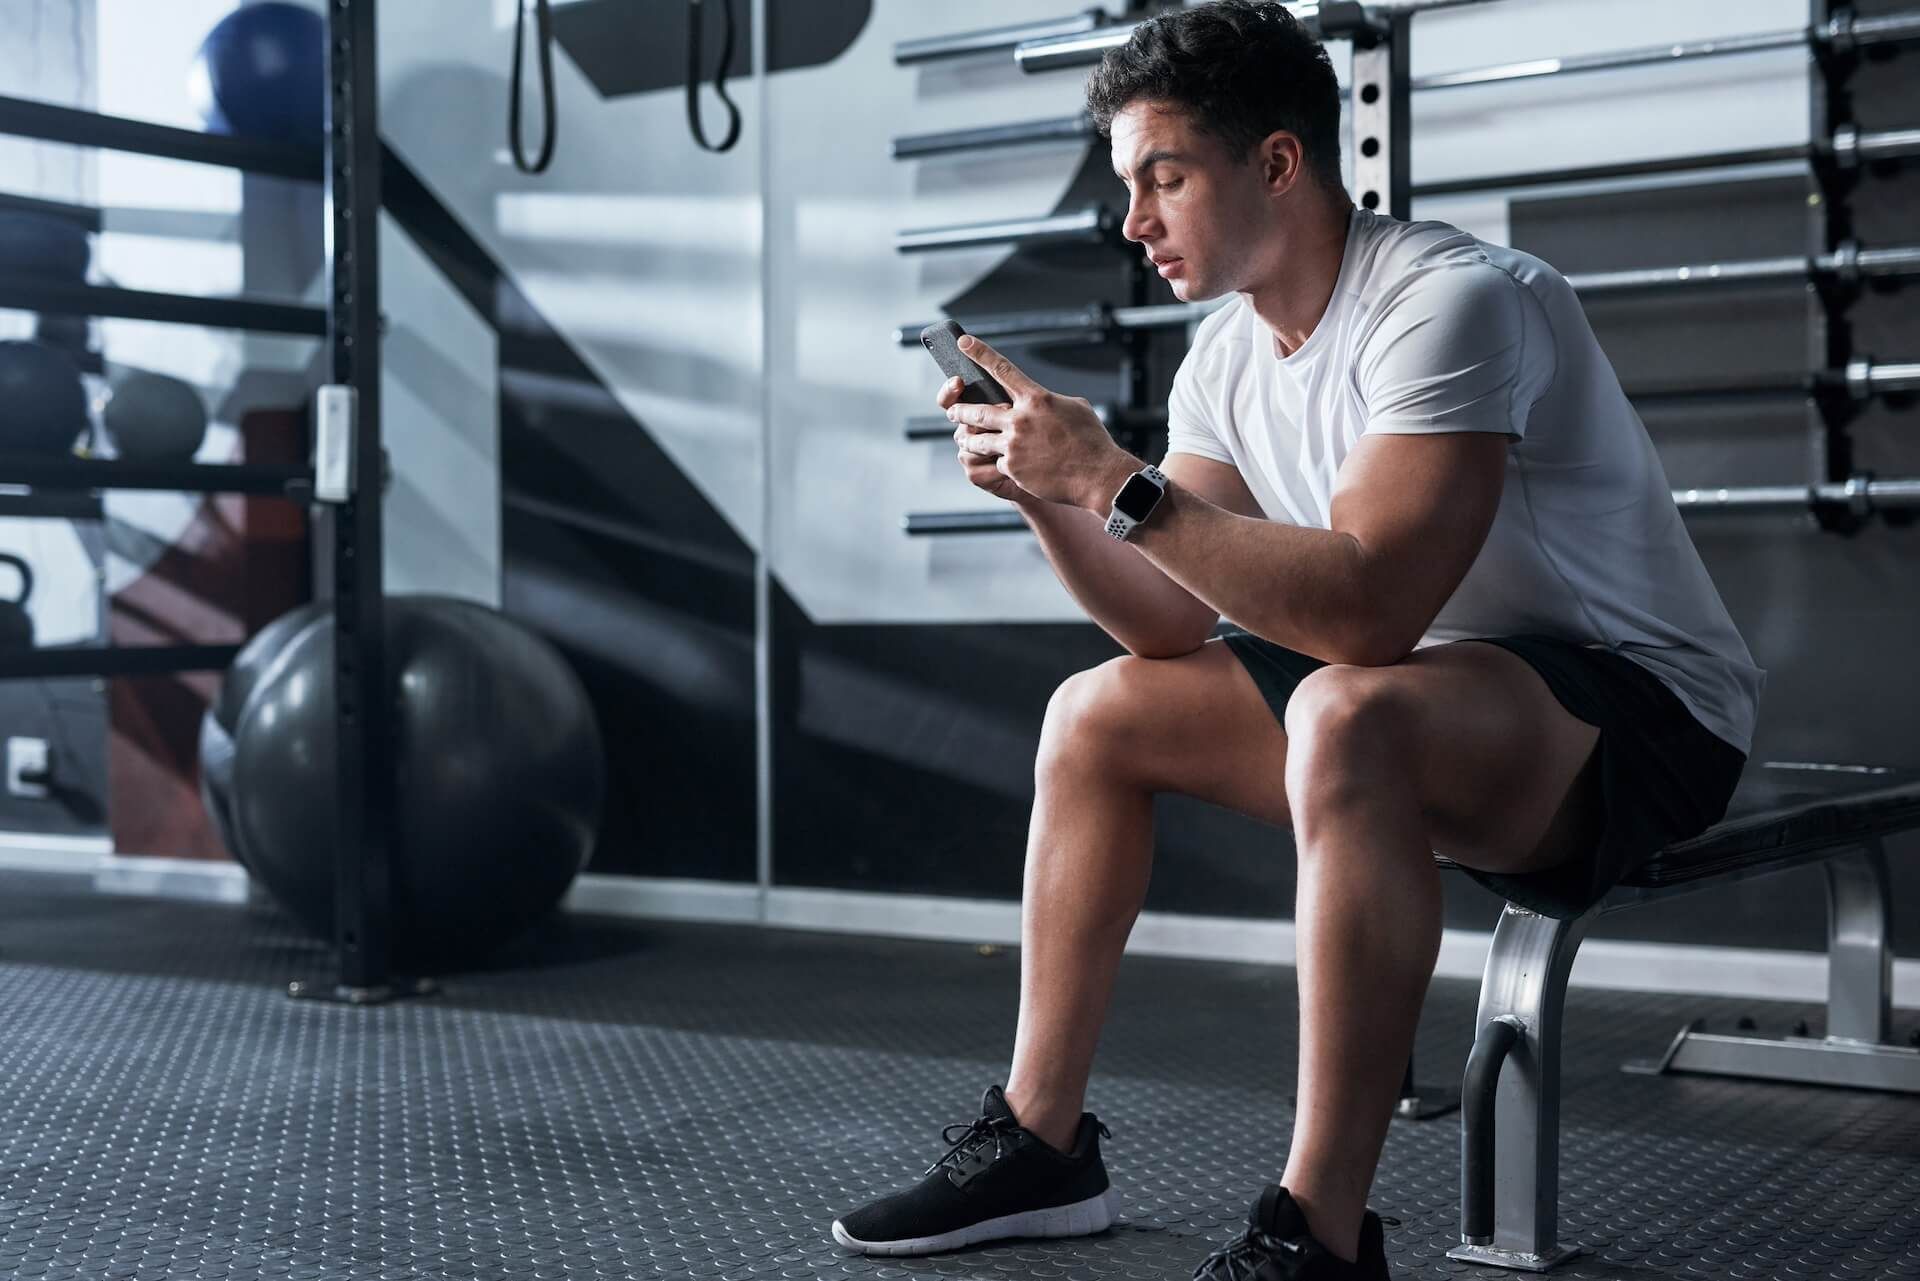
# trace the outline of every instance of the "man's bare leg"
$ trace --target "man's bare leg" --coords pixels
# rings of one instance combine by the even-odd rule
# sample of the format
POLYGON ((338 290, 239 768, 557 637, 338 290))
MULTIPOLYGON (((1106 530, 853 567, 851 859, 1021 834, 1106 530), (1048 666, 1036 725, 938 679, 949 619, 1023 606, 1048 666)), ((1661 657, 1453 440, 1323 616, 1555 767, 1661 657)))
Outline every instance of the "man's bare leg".
POLYGON ((1006 1097, 1021 1123, 1055 1148, 1071 1145, 1081 1115, 1091 1065, 1127 936, 1144 902, 1150 877, 1154 839, 1152 797, 1162 791, 1196 796, 1280 826, 1286 825, 1286 735, 1243 667, 1223 642, 1213 641, 1189 655, 1167 660, 1119 659, 1071 678, 1050 703, 1036 764, 1036 799, 1031 821, 1023 893, 1020 1014, 1006 1097))
POLYGON ((1350 1262, 1357 1254, 1359 1229, 1437 955, 1441 933, 1442 894, 1433 851, 1497 872, 1538 871, 1590 849, 1599 820, 1596 730, 1567 713, 1524 659, 1494 645, 1464 643, 1431 648, 1389 668, 1327 667, 1301 683, 1286 711, 1290 746, 1287 783, 1300 866, 1295 916, 1300 1016, 1297 1120, 1283 1181, 1321 1243, 1350 1262))
POLYGON ((1093 1057, 1128 934, 1144 900, 1150 875, 1153 838, 1152 793, 1057 764, 1052 777, 1043 780, 1034 807, 1023 888, 1020 1012, 1006 1098, 1021 1124, 1058 1150, 1070 1150, 1077 1129, 1093 1057))
POLYGON ((1322 1244, 1348 1262, 1356 1259, 1362 1215, 1404 1073, 1441 937, 1441 888, 1411 770, 1398 744, 1377 741, 1363 753, 1318 736, 1295 740, 1289 778, 1299 855, 1295 918, 1300 1020, 1296 1120, 1283 1182, 1322 1244), (1341 753, 1340 769, 1324 767, 1328 751, 1341 753))

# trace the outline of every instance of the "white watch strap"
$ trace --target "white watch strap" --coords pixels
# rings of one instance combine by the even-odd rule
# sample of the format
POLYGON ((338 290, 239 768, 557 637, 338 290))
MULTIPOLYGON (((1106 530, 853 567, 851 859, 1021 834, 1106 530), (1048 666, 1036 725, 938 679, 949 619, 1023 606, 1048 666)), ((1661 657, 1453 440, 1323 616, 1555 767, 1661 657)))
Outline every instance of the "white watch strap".
MULTIPOLYGON (((1126 541, 1134 529, 1141 523, 1121 512, 1116 505, 1111 507, 1105 531, 1117 540, 1126 541)), ((1163 492, 1169 482, 1167 476, 1156 467, 1148 464, 1135 474, 1146 478, 1163 492)))

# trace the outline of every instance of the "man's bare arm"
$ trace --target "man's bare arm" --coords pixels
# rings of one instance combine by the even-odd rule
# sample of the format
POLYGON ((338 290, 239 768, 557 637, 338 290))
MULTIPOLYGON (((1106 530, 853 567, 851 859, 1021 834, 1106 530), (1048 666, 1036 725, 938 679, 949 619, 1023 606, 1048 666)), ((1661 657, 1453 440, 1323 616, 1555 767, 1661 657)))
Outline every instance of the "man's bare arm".
MULTIPOLYGON (((1059 579, 1090 617, 1136 657, 1166 658, 1188 653, 1203 644, 1218 620, 1219 612, 1193 595, 1143 555, 1133 543, 1121 543, 1105 532, 1105 517, 1077 507, 1028 497, 1017 503, 1059 579)), ((1220 507, 1240 515, 1260 516, 1260 509, 1236 467, 1193 455, 1170 455, 1159 466, 1172 480, 1220 507)))
MULTIPOLYGON (((1460 432, 1428 435, 1370 435, 1359 440, 1340 471, 1331 511, 1331 530, 1292 525, 1230 513, 1180 484, 1171 485, 1152 517, 1135 532, 1131 544, 1196 599, 1266 639, 1332 663, 1390 665, 1409 653, 1476 559, 1497 510, 1505 476, 1508 436, 1492 433, 1460 432)), ((1115 460, 1111 473, 1089 486, 1088 511, 1100 489, 1123 480, 1128 464, 1115 460)))

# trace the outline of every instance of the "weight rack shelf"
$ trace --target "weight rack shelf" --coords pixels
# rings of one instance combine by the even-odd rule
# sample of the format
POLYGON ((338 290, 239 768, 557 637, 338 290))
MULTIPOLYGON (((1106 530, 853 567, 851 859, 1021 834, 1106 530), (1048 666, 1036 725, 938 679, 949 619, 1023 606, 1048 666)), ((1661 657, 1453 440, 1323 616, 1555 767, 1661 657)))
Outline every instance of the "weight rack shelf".
POLYGON ((328 321, 324 307, 273 302, 234 297, 208 297, 139 290, 110 286, 79 285, 32 277, 0 275, 0 308, 53 314, 132 319, 324 338, 328 321))
POLYGON ((0 485, 24 485, 32 488, 75 493, 109 490, 145 490, 198 493, 241 493, 307 501, 311 496, 314 478, 310 469, 280 465, 240 464, 150 463, 108 459, 56 459, 8 457, 0 454, 0 485))
POLYGON ((0 132, 35 140, 101 148, 224 167, 295 180, 319 181, 325 173, 321 149, 206 133, 8 96, 0 96, 0 132))

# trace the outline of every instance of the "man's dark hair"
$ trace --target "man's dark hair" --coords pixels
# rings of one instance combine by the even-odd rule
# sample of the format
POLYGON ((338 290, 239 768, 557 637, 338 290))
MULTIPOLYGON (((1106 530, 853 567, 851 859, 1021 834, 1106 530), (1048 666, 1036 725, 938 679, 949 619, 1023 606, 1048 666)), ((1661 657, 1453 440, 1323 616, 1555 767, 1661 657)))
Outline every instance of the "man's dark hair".
POLYGON ((1184 109, 1197 129, 1220 140, 1236 162, 1243 162, 1254 145, 1275 131, 1289 131, 1301 138, 1310 172, 1329 190, 1341 191, 1339 127, 1341 114, 1337 83, 1326 48, 1281 4, 1251 0, 1218 0, 1139 23, 1126 43, 1108 51, 1086 85, 1086 106, 1102 137, 1110 138, 1112 118, 1137 101, 1164 103, 1184 109))

